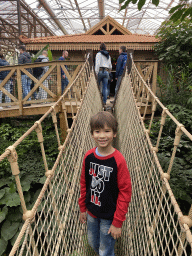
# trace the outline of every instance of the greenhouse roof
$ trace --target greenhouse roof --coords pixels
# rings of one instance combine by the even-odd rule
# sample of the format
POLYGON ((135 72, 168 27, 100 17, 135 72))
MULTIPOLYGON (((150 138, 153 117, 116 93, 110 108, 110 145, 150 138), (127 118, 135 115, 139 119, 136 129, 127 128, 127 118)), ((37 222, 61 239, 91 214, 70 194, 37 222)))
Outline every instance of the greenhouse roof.
POLYGON ((54 0, 8 0, 4 1, 0 0, 0 31, 1 39, 0 48, 9 51, 14 51, 20 43, 19 36, 31 38, 68 35, 84 34, 105 18, 109 16, 115 20, 132 34, 155 35, 163 22, 170 17, 169 10, 183 1, 177 0, 160 0, 157 8, 152 2, 152 0, 147 0, 140 12, 138 9, 137 4, 130 3, 124 10, 120 11, 121 7, 118 0, 54 0))
POLYGON ((33 10, 52 30, 56 35, 71 34, 75 34, 84 33, 96 24, 105 17, 109 15, 126 28, 132 33, 143 34, 147 34, 154 35, 160 26, 162 22, 166 20, 169 16, 169 10, 173 7, 179 4, 182 1, 176 0, 160 0, 157 8, 154 4, 153 5, 151 0, 147 0, 141 11, 139 11, 136 4, 129 3, 126 9, 119 11, 121 7, 118 0, 70 0, 25 0, 26 2, 33 10))

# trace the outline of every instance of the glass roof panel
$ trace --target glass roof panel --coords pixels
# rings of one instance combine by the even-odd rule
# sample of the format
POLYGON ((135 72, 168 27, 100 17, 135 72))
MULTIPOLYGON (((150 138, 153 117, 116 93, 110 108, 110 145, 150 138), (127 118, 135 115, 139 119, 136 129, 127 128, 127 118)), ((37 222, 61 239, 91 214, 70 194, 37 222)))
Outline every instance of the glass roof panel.
MULTIPOLYGON (((125 10, 119 11, 120 7, 118 0, 47 0, 21 0, 27 3, 30 7, 37 15, 49 28, 56 35, 85 33, 87 31, 101 20, 103 16, 105 17, 109 15, 126 28, 133 33, 154 35, 163 21, 169 17, 169 10, 176 5, 180 3, 180 0, 160 0, 158 7, 152 4, 152 0, 147 0, 141 11, 137 10, 137 5, 130 3, 125 10)), ((17 14, 14 9, 11 13, 10 4, 16 4, 16 1, 0 1, 0 17, 2 14, 4 19, 12 17, 13 19, 17 14), (5 12, 9 9, 9 11, 5 12)), ((27 26, 27 21, 22 23, 23 27, 27 26)))

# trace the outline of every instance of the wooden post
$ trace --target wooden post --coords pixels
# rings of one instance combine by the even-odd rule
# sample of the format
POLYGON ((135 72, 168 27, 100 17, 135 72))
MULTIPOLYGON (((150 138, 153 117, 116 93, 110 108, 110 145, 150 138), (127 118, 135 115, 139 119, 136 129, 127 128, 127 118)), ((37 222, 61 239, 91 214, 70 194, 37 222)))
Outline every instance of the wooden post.
POLYGON ((158 62, 155 62, 154 65, 153 71, 152 86, 152 91, 156 96, 156 88, 157 78, 157 74, 158 62))
MULTIPOLYGON (((19 37, 22 33, 21 20, 21 11, 20 4, 20 0, 17 0, 17 6, 18 20, 18 27, 19 37)), ((19 43, 22 43, 20 40, 19 38, 19 43)))
POLYGON ((61 68, 59 64, 57 64, 57 101, 60 97, 62 92, 61 87, 61 68))
MULTIPOLYGON (((61 139, 62 143, 65 141, 67 128, 66 129, 66 124, 65 120, 64 111, 62 105, 62 103, 60 103, 59 106, 59 113, 60 123, 61 135, 61 139)), ((61 96, 62 92, 61 83, 61 67, 58 63, 57 66, 57 101, 61 96)))
POLYGON ((60 122, 61 136, 61 143, 63 144, 66 138, 67 134, 67 127, 65 119, 64 112, 60 112, 59 114, 60 122))
POLYGON ((17 81, 18 95, 19 109, 20 116, 21 115, 23 115, 23 109, 22 94, 22 89, 21 76, 21 72, 19 68, 17 68, 17 81))
POLYGON ((91 49, 87 49, 86 52, 86 57, 88 53, 90 53, 89 62, 91 70, 93 66, 93 50, 91 49))
POLYGON ((61 111, 59 114, 60 121, 61 137, 61 141, 63 144, 65 140, 67 135, 67 130, 69 129, 68 125, 67 114, 67 110, 65 104, 65 100, 62 100, 62 104, 61 111))
POLYGON ((127 66, 128 74, 130 74, 132 66, 132 57, 133 59, 134 50, 132 49, 128 49, 127 52, 127 65, 126 63, 127 66))

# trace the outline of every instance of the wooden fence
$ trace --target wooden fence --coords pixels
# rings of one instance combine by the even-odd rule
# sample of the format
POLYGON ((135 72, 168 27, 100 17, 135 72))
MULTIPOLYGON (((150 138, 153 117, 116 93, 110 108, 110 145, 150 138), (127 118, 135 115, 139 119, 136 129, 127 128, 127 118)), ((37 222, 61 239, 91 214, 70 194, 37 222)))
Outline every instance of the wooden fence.
MULTIPOLYGON (((0 92, 2 92, 2 102, 0 102, 0 107, 4 108, 11 107, 15 107, 19 108, 19 115, 23 115, 23 110, 26 104, 43 104, 47 103, 56 102, 60 97, 62 93, 61 82, 61 68, 62 68, 69 81, 68 87, 70 86, 73 80, 74 80, 81 68, 85 61, 53 61, 51 62, 41 63, 11 66, 1 67, 0 71, 9 71, 6 77, 2 80, 0 80, 0 92), (31 89, 28 94, 23 97, 23 93, 22 78, 23 75, 26 75, 26 78, 30 81, 31 89), (36 67, 48 67, 46 73, 44 70, 43 76, 38 79, 34 77, 33 72, 30 72, 36 67), (39 95, 38 94, 41 87, 46 95, 45 99, 39 98, 36 99, 35 95, 39 95), (5 87, 8 82, 10 85, 10 91, 6 90, 5 87), (11 102, 5 102, 5 96, 8 96, 11 100, 11 102)), ((73 87, 73 91, 71 93, 72 98, 74 93, 74 92, 78 92, 77 87, 73 87)))

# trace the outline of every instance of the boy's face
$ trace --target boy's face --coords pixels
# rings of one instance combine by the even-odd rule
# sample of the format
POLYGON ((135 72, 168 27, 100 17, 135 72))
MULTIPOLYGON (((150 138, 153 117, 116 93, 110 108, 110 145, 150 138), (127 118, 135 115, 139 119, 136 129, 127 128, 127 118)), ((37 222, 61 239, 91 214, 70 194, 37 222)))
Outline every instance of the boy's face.
POLYGON ((116 137, 116 134, 114 134, 113 130, 105 124, 104 127, 105 128, 102 128, 94 130, 92 136, 96 143, 99 148, 104 148, 102 149, 106 148, 106 149, 112 146, 112 142, 114 137, 116 137))

